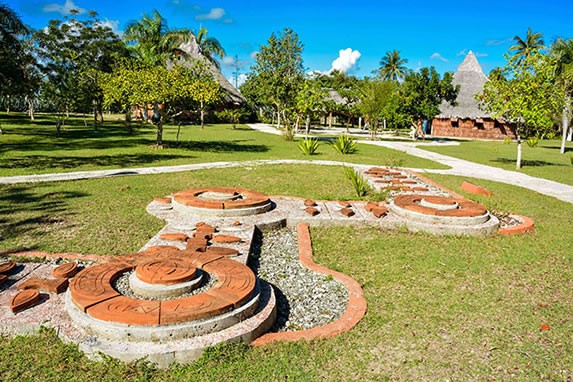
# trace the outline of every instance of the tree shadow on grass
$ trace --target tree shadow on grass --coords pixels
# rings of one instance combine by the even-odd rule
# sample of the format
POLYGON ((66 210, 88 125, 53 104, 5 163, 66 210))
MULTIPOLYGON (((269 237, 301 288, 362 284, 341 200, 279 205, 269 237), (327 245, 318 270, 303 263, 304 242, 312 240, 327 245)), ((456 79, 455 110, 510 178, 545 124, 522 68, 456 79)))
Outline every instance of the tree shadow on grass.
POLYGON ((189 159, 194 157, 187 155, 160 154, 159 151, 157 154, 153 153, 147 154, 129 154, 109 156, 92 156, 88 157, 72 156, 49 156, 41 155, 11 158, 0 158, 0 168, 15 169, 28 168, 38 170, 44 170, 54 168, 61 168, 70 169, 83 166, 108 167, 131 167, 151 164, 157 162, 185 158, 189 159))
MULTIPOLYGON (((559 163, 549 162, 541 160, 530 160, 522 159, 521 163, 523 167, 528 166, 532 167, 551 166, 563 166, 565 165, 559 163)), ((498 158, 492 161, 493 162, 507 164, 513 164, 517 161, 514 159, 502 158, 498 158)))
POLYGON ((16 248, 7 248, 3 242, 8 239, 17 243, 21 240, 28 243, 31 237, 40 237, 50 230, 74 227, 67 219, 74 214, 68 210, 68 200, 90 195, 84 192, 70 191, 44 192, 40 189, 44 186, 33 185, 0 186, 0 248, 5 251, 17 251, 37 249, 37 246, 21 245, 16 244, 16 248))
POLYGON ((243 144, 239 143, 246 140, 234 140, 232 141, 194 141, 182 142, 178 147, 186 150, 204 152, 265 152, 269 151, 269 147, 267 145, 255 144, 243 144))
MULTIPOLYGON (((559 150, 562 148, 559 146, 548 146, 542 145, 539 147, 552 150, 559 150)), ((573 147, 565 147, 565 153, 572 152, 573 152, 573 147)))

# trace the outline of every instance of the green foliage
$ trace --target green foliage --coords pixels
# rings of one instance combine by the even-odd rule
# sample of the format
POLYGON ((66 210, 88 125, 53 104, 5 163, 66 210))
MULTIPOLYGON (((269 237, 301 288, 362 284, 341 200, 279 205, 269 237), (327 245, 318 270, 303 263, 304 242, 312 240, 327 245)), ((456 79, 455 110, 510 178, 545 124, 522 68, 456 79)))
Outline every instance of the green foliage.
POLYGON ((240 123, 242 119, 246 116, 246 112, 244 110, 240 109, 226 109, 216 113, 217 117, 224 121, 225 121, 232 124, 234 130, 236 127, 236 125, 240 123))
POLYGON ((539 138, 535 137, 529 137, 526 141, 527 145, 532 148, 536 147, 537 146, 539 142, 539 138))
POLYGON ((349 180, 356 194, 356 196, 361 197, 366 196, 372 189, 368 182, 362 175, 355 171, 352 167, 348 167, 344 166, 343 170, 345 176, 347 180, 349 180))
POLYGON ((389 80, 394 81, 403 80, 409 71, 404 65, 409 61, 400 57, 400 52, 394 49, 391 53, 389 50, 379 62, 380 67, 372 73, 376 74, 384 80, 389 80))
POLYGON ((388 125, 395 128, 403 127, 407 122, 407 117, 400 112, 401 103, 399 92, 399 83, 392 81, 364 80, 360 89, 360 101, 357 106, 360 111, 366 118, 368 128, 371 132, 371 138, 375 137, 379 125, 382 120, 386 120, 388 125))
POLYGON ((298 147, 304 155, 315 155, 320 145, 318 140, 313 138, 306 138, 300 142, 298 146, 298 147))
POLYGON ((512 140, 511 138, 507 137, 505 137, 503 142, 505 143, 503 144, 511 144, 512 140))
POLYGON ((308 135, 310 127, 310 123, 314 113, 323 109, 325 104, 325 99, 328 93, 323 89, 318 81, 310 79, 303 80, 302 86, 295 99, 296 104, 295 105, 296 111, 299 117, 302 116, 306 118, 306 131, 308 135))
POLYGON ((345 134, 340 134, 335 140, 330 143, 336 152, 344 155, 349 154, 354 154, 357 150, 356 144, 355 140, 351 137, 345 134))
POLYGON ((573 155, 570 155, 570 162, 572 166, 573 164, 573 155))

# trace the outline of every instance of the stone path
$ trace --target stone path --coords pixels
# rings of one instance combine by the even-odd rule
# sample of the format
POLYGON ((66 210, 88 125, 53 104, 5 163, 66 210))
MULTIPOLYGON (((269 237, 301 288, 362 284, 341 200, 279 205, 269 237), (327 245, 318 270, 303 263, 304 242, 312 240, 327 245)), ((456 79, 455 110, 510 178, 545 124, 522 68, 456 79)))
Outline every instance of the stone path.
MULTIPOLYGON (((568 202, 573 203, 573 186, 531 176, 514 171, 507 170, 459 159, 425 150, 419 146, 430 145, 443 145, 444 143, 435 142, 431 143, 386 141, 376 141, 360 140, 361 143, 376 145, 404 152, 410 155, 432 160, 452 168, 449 169, 412 169, 418 172, 435 173, 471 177, 495 181, 522 187, 568 202)), ((351 166, 363 170, 374 166, 369 164, 354 164, 337 161, 303 160, 258 160, 254 161, 234 162, 217 162, 172 166, 115 169, 48 174, 5 177, 0 177, 0 184, 9 184, 71 180, 90 179, 119 176, 169 173, 220 168, 274 164, 309 164, 338 166, 342 165, 351 166)), ((248 124, 251 128, 262 132, 280 135, 280 131, 267 124, 248 124)))

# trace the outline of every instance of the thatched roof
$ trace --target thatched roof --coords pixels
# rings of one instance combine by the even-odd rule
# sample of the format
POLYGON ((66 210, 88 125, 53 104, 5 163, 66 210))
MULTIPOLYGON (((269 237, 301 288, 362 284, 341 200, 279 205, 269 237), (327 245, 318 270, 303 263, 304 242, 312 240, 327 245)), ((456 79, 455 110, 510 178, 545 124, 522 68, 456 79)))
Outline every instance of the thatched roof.
POLYGON ((217 66, 210 61, 203 55, 194 35, 191 41, 180 45, 179 49, 186 53, 191 58, 204 62, 208 70, 223 89, 224 95, 223 99, 225 103, 242 105, 247 103, 246 99, 239 92, 223 75, 217 66))
POLYGON ((487 78, 478 62, 476 57, 471 50, 465 58, 454 75, 452 80, 453 85, 460 85, 460 89, 456 100, 457 105, 453 106, 444 101, 440 107, 440 113, 436 118, 468 118, 475 119, 479 118, 490 117, 491 114, 480 110, 474 95, 481 93, 487 78))
POLYGON ((327 93, 326 98, 325 96, 324 101, 331 102, 338 105, 344 105, 347 103, 344 99, 336 90, 331 88, 326 88, 327 93))

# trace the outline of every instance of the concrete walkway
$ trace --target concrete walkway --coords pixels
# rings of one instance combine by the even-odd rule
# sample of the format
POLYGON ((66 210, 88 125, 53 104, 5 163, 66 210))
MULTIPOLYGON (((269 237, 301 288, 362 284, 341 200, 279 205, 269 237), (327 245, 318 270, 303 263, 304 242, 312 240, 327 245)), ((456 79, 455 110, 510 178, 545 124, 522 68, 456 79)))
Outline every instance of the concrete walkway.
MULTIPOLYGON (((435 142, 425 143, 415 142, 377 141, 360 140, 360 143, 369 144, 388 148, 404 152, 410 155, 434 161, 452 168, 447 170, 435 169, 415 169, 416 171, 423 172, 463 176, 490 180, 519 186, 568 202, 573 203, 573 186, 567 185, 553 181, 535 177, 514 171, 506 170, 444 155, 422 149, 421 147, 429 145, 442 145, 445 143, 435 142)), ((264 124, 249 124, 250 127, 259 131, 275 134, 282 133, 274 127, 264 124)), ((451 141, 445 144, 452 144, 451 141)))
MULTIPOLYGON (((440 145, 441 143, 400 142, 359 140, 362 143, 376 145, 404 152, 410 155, 432 160, 450 167, 446 170, 432 169, 412 169, 419 172, 446 174, 485 179, 520 186, 573 204, 573 186, 566 185, 556 182, 530 176, 514 171, 510 171, 455 158, 425 150, 415 146, 432 145, 440 145)), ((259 165, 280 164, 309 164, 339 166, 343 165, 352 166, 356 168, 368 168, 375 165, 357 164, 335 161, 305 160, 257 160, 255 161, 233 162, 218 162, 173 166, 113 169, 36 175, 29 175, 6 177, 0 177, 0 184, 9 184, 89 179, 119 176, 170 173, 218 168, 241 167, 250 167, 259 165)), ((280 131, 271 126, 264 124, 249 124, 251 128, 262 132, 281 135, 280 131)))

